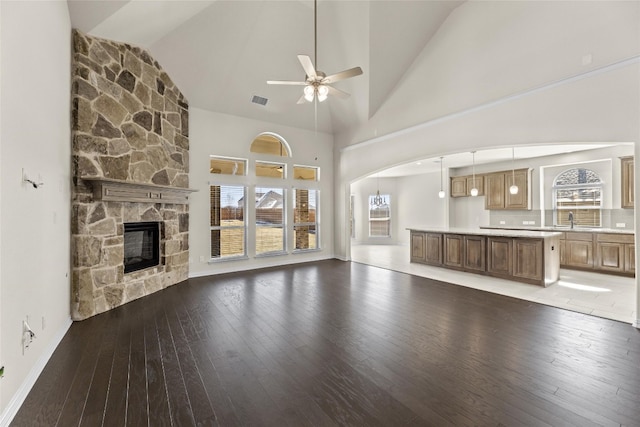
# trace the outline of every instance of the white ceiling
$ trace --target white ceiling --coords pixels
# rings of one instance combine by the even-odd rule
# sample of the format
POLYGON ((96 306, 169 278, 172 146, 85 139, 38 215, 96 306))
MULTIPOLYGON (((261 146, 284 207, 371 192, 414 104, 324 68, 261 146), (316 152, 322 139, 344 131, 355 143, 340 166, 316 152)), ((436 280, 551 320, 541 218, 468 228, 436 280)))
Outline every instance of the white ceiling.
MULTIPOLYGON (((302 93, 301 86, 269 86, 266 80, 301 80, 305 77, 297 58, 298 53, 313 56, 313 0, 184 0, 162 1, 140 0, 67 0, 72 26, 92 35, 137 45, 147 49, 169 74, 187 98, 192 107, 311 130, 316 127, 316 112, 318 130, 333 134, 355 128, 370 119, 394 92, 399 84, 407 79, 413 62, 425 49, 444 21, 464 1, 444 0, 319 0, 317 8, 318 20, 318 47, 316 68, 330 74, 360 65, 364 75, 336 83, 336 87, 352 94, 348 100, 332 98, 317 105, 317 113, 313 104, 296 104, 302 93), (269 99, 266 107, 250 102, 254 94, 269 99)), ((423 159, 382 171, 379 176, 401 176, 439 171, 439 159, 423 159)), ((598 147, 594 145, 548 145, 544 147, 518 147, 516 158, 536 157, 598 147)), ((476 152, 476 164, 511 160, 511 149, 504 148, 476 152)), ((446 156, 445 167, 462 167, 471 165, 471 154, 467 152, 446 156)))
MULTIPOLYGON (((68 0, 72 26, 92 35, 137 45, 147 49, 169 74, 194 107, 307 129, 314 129, 316 114, 313 104, 296 105, 303 88, 294 86, 267 86, 266 80, 303 80, 304 73, 297 59, 298 53, 313 56, 313 0, 257 0, 253 1, 219 0, 146 1, 142 0, 116 1, 68 0), (254 94, 269 99, 265 107, 250 102, 254 94)), ((359 65, 365 73, 361 76, 336 83, 336 87, 351 94, 348 100, 331 98, 318 105, 318 129, 330 133, 343 131, 367 120, 376 112, 447 17, 463 1, 368 1, 320 0, 317 7, 318 21, 318 68, 328 75, 359 65)))

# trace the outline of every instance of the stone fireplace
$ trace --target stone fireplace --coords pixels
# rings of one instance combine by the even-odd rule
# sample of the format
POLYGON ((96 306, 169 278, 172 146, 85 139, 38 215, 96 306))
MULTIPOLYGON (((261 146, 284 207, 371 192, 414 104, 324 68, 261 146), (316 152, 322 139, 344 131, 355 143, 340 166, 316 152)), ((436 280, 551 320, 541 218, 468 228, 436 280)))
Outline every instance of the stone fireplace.
MULTIPOLYGON (((73 36, 72 133, 73 175, 72 204, 72 319, 81 320, 183 281, 188 278, 189 243, 188 236, 189 213, 188 200, 189 145, 188 103, 167 74, 146 51, 129 45, 92 37, 74 30, 73 36), (125 241, 125 228, 155 222, 158 232, 158 260, 135 271, 125 268, 125 257, 131 257, 136 248, 130 249, 125 241)), ((139 255, 146 259, 149 253, 142 251, 139 255)))

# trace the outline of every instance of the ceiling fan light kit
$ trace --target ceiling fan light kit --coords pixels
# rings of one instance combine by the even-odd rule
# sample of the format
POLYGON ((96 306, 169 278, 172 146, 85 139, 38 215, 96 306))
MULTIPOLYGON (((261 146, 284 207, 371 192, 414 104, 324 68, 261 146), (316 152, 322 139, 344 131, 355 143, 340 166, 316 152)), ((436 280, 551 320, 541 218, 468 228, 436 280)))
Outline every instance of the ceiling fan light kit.
MULTIPOLYGON (((325 101, 330 94, 343 99, 349 98, 349 94, 333 87, 329 84, 342 80, 363 74, 361 67, 356 67, 333 74, 328 76, 323 72, 316 69, 313 64, 310 57, 306 55, 298 55, 298 59, 306 74, 305 81, 279 81, 269 80, 266 84, 275 85, 304 85, 303 94, 297 103, 312 102, 316 99, 320 102, 325 101)), ((317 67, 317 0, 314 0, 314 61, 317 67)))

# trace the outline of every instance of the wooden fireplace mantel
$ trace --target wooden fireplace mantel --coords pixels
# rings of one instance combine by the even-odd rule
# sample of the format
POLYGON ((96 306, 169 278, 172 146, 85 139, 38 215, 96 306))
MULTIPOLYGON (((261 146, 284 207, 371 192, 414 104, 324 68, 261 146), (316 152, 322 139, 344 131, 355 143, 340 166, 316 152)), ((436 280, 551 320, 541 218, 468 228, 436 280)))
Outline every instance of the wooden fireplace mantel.
POLYGON ((188 204, 188 198, 190 193, 199 191, 195 189, 183 188, 125 181, 101 177, 86 176, 79 178, 85 181, 91 182, 94 194, 94 200, 124 202, 159 203, 182 204, 188 204))

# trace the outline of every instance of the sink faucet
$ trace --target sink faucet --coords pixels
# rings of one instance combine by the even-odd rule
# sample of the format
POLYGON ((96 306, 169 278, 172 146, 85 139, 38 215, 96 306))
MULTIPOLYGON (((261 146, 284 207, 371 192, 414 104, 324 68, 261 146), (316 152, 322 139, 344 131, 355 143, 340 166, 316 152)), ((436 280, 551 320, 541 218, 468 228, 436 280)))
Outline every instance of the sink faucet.
POLYGON ((574 227, 574 215, 572 211, 569 211, 568 218, 569 223, 570 221, 570 228, 573 229, 574 227))

